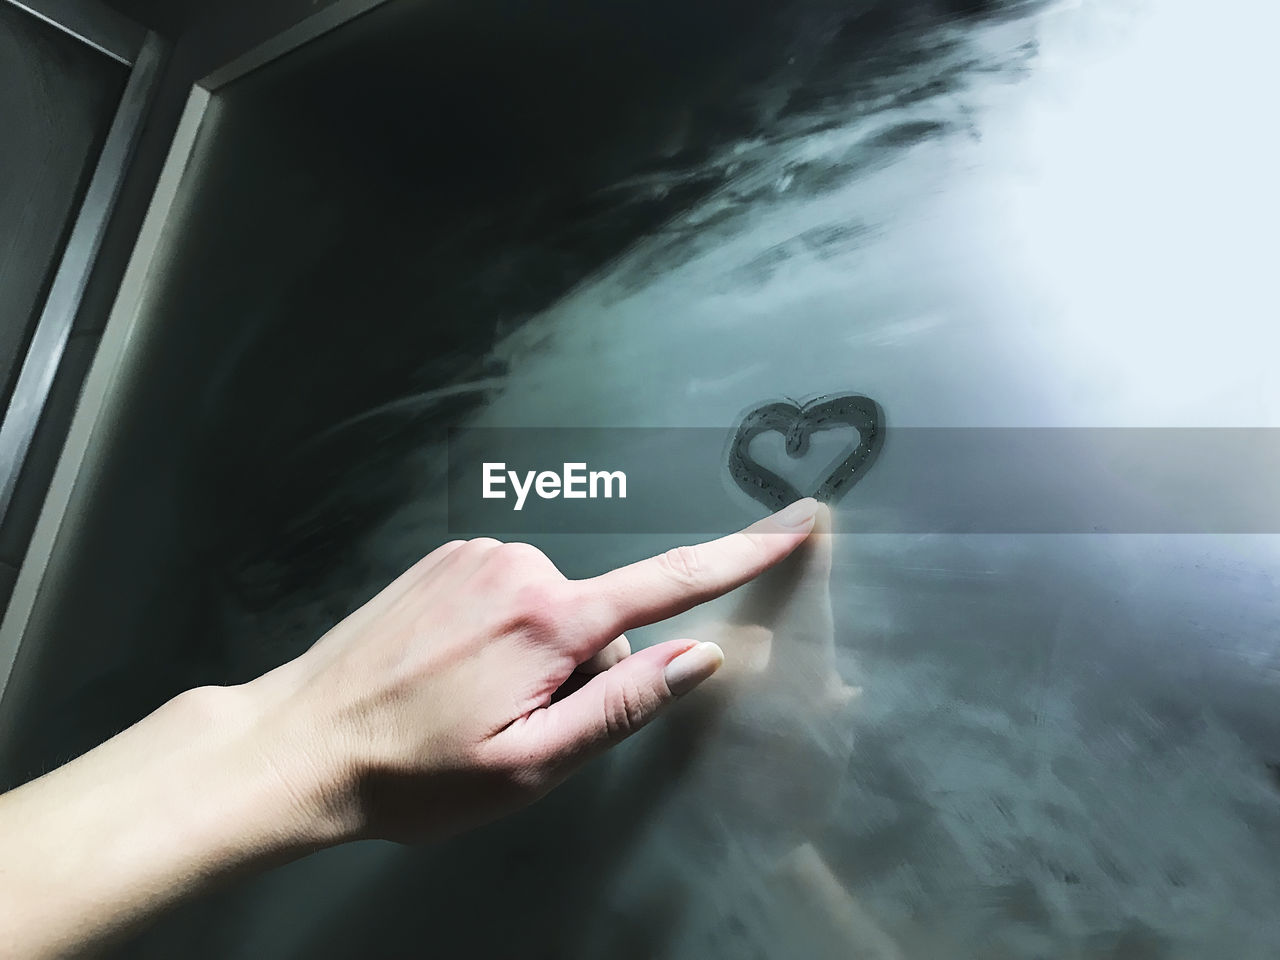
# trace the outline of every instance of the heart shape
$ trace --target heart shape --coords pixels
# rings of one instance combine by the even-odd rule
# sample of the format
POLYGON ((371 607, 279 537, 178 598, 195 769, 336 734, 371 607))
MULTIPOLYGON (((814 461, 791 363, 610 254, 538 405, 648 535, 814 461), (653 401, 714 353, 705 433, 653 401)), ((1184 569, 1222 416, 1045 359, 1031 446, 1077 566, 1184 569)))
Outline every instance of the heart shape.
POLYGON ((793 485, 752 458, 749 449, 756 436, 771 432, 782 433, 787 453, 793 460, 803 457, 809 451, 812 434, 843 425, 854 427, 860 441, 830 464, 822 481, 807 495, 829 504, 837 502, 870 470, 884 445, 885 430, 883 409, 874 400, 858 394, 822 395, 801 405, 791 401, 767 403, 748 412, 741 421, 729 448, 729 472, 737 484, 746 494, 772 510, 778 510, 806 496, 793 485))

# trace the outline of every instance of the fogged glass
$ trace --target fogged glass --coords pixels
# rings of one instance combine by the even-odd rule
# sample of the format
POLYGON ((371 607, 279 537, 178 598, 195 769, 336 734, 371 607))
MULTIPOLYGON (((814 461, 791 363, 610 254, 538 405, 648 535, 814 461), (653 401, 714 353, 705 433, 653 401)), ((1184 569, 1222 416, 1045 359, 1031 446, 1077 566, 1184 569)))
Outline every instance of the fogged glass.
MULTIPOLYGON (((27 669, 28 716, 10 764, 34 768, 190 683, 242 680, 296 653, 410 562, 448 538, 447 427, 732 428, 761 403, 858 393, 883 407, 888 440, 865 484, 893 469, 894 432, 908 428, 1280 427, 1274 293, 1277 139, 1271 126, 1276 14, 1261 3, 849 3, 795 3, 394 4, 242 81, 219 102, 190 177, 178 239, 148 308, 152 330, 60 589, 66 605, 38 622, 45 661, 27 669)), ((1263 535, 859 533, 859 487, 838 502, 834 541, 712 608, 631 636, 635 645, 686 634, 722 643, 730 663, 713 687, 526 814, 427 851, 364 845, 314 857, 160 923, 129 956, 484 957, 1263 958, 1279 949, 1280 732, 1276 720, 1277 541, 1263 535)), ((631 534, 531 533, 569 576, 586 576, 687 540, 658 521, 631 534)), ((686 458, 673 442, 666 471, 762 515, 724 480, 723 448, 686 458)), ((604 429, 579 457, 606 467, 629 435, 604 429)), ((920 465, 946 486, 946 448, 920 465)))

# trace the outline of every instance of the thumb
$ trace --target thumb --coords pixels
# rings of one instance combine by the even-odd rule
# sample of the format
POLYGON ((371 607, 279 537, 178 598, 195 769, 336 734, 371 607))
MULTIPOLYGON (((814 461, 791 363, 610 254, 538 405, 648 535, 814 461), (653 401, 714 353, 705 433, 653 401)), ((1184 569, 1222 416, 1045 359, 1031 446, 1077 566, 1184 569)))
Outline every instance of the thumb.
POLYGON ((635 654, 595 677, 577 692, 530 717, 524 731, 536 740, 532 750, 557 770, 572 767, 624 740, 652 721, 662 710, 712 676, 724 664, 724 654, 718 645, 682 639, 650 647, 635 654))

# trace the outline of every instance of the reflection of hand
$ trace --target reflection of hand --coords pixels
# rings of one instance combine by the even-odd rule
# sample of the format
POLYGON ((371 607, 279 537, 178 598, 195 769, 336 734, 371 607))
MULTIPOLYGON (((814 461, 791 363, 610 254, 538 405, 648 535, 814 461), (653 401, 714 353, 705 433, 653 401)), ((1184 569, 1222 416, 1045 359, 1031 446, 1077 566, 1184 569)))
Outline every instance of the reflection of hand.
POLYGON ((846 895, 816 846, 820 830, 829 818, 852 750, 850 704, 857 695, 837 672, 830 582, 834 533, 830 511, 819 509, 812 535, 789 557, 733 596, 707 606, 678 630, 713 639, 725 649, 725 667, 693 697, 677 706, 662 732, 616 782, 617 804, 628 806, 627 822, 651 826, 634 836, 613 834, 597 869, 622 869, 621 889, 654 889, 653 894, 614 904, 578 957, 625 953, 630 945, 618 943, 618 931, 643 927, 656 899, 660 904, 665 928, 644 951, 646 956, 838 956, 897 957, 869 948, 883 937, 868 916, 846 895), (835 944, 835 950, 807 951, 810 940, 835 944), (657 805, 667 807, 666 816, 645 816, 657 805))
POLYGON ((699 798, 714 806, 718 820, 752 836, 772 840, 777 856, 808 840, 827 815, 853 747, 846 708, 859 692, 845 684, 837 669, 830 587, 833 533, 830 510, 820 509, 813 534, 794 554, 746 588, 740 602, 705 637, 715 640, 726 652, 726 668, 706 687, 706 695, 687 707, 703 713, 701 749, 688 774, 699 798))

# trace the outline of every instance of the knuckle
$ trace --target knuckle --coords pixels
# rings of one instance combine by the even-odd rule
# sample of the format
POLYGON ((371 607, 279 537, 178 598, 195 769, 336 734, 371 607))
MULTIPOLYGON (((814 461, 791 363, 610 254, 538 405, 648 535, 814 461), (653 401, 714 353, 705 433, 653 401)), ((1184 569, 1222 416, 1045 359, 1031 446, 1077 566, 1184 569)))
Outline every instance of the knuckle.
POLYGON ((649 714, 649 699, 639 685, 633 680, 607 678, 606 685, 604 725, 610 741, 617 742, 627 738, 643 727, 649 714))
POLYGON ((549 560, 541 550, 529 544, 520 542, 504 543, 495 551, 494 562, 506 572, 513 570, 534 569, 548 564, 549 560))
POLYGON ((423 557, 417 564, 418 567, 429 567, 434 565, 436 561, 458 549, 466 545, 467 542, 462 540, 452 540, 440 546, 423 557))
POLYGON ((444 544, 422 557, 411 566, 408 572, 411 577, 422 578, 434 570, 441 561, 452 553, 465 545, 467 541, 455 540, 444 544))
POLYGON ((463 558, 478 559, 496 547, 501 546, 500 542, 492 538, 478 538, 465 541, 456 549, 456 554, 463 558))
POLYGON ((660 565, 673 580, 684 586, 693 586, 699 582, 702 572, 701 554, 697 548, 690 546, 679 546, 668 551, 659 558, 660 565))
POLYGON ((508 633, 530 635, 537 639, 551 638, 560 630, 570 608, 567 582, 541 550, 527 543, 507 543, 489 553, 482 576, 490 595, 501 599, 495 610, 505 623, 508 633))

